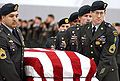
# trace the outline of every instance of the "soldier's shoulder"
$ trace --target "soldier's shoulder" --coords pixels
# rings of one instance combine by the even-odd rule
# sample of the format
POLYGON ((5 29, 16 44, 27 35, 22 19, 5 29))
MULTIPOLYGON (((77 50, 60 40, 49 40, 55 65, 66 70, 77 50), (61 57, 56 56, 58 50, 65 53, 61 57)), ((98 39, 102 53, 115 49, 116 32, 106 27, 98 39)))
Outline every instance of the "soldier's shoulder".
POLYGON ((105 22, 105 25, 107 29, 107 33, 113 33, 114 36, 118 36, 118 33, 116 29, 109 23, 105 22))
POLYGON ((107 22, 103 23, 105 24, 105 26, 107 29, 112 31, 116 29, 109 23, 107 22))

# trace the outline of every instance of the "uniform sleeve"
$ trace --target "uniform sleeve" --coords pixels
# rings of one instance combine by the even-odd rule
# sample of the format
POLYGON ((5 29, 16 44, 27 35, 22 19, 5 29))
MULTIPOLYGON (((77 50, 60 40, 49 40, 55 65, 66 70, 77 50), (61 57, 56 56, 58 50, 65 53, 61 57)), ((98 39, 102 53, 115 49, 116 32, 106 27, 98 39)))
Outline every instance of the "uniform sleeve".
POLYGON ((51 48, 50 45, 50 39, 48 38, 46 42, 44 47, 47 48, 51 48))
POLYGON ((77 51, 82 54, 83 54, 82 49, 81 35, 82 33, 81 34, 82 30, 79 30, 77 34, 78 47, 78 50, 77 51))
POLYGON ((0 37, 0 75, 2 78, 3 79, 6 81, 21 81, 20 77, 19 76, 16 71, 15 67, 11 59, 10 58, 10 57, 7 45, 7 41, 4 39, 6 38, 0 37))
POLYGON ((60 47, 60 37, 59 32, 56 37, 55 49, 58 49, 59 51, 60 47))
POLYGON ((118 41, 117 31, 115 30, 113 31, 112 31, 107 34, 105 46, 104 44, 100 57, 100 59, 97 70, 97 77, 100 79, 102 79, 108 72, 113 70, 113 72, 116 68, 117 70, 116 58, 115 57, 118 47, 118 43, 119 39, 118 41))
POLYGON ((69 50, 70 52, 70 35, 71 37, 70 32, 70 28, 68 28, 65 33, 66 39, 66 44, 67 42, 66 46, 66 50, 69 50))

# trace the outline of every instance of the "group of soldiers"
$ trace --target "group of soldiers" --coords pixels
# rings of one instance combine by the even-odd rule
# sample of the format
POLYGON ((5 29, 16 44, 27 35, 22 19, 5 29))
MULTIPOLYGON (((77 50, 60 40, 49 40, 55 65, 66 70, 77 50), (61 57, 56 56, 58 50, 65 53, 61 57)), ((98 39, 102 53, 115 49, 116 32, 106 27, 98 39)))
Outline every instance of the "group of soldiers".
POLYGON ((48 39, 45 46, 46 48, 50 48, 51 45, 51 48, 61 50, 68 50, 75 51, 79 50, 77 49, 78 47, 77 36, 78 38, 77 34, 79 30, 80 32, 81 26, 82 26, 88 23, 89 21, 90 23, 92 18, 91 17, 90 11, 90 7, 89 5, 85 5, 81 7, 78 11, 79 12, 73 12, 70 16, 69 18, 65 18, 61 19, 58 23, 59 27, 58 31, 59 29, 59 31, 55 37, 52 37, 51 40, 50 39, 50 38, 48 39), (53 44, 52 42, 48 42, 50 41, 53 40, 54 40, 53 44))
POLYGON ((91 6, 87 5, 82 6, 78 11, 71 14, 69 18, 64 18, 59 21, 59 31, 56 36, 48 38, 48 39, 45 46, 46 48, 50 48, 60 50, 74 51, 84 55, 90 58, 90 59, 94 59, 95 62, 97 66, 97 70, 96 77, 97 77, 99 81, 119 81, 119 75, 118 71, 120 59, 120 54, 119 49, 120 51, 119 43, 120 35, 119 23, 117 24, 112 25, 104 20, 104 19, 106 12, 106 8, 108 4, 102 1, 95 1, 91 6), (117 58, 117 62, 116 60, 117 58))
MULTIPOLYGON (((19 26, 20 30, 15 26, 19 25, 16 23, 18 18, 18 5, 16 4, 5 4, 0 10, 1 23, 0 28, 0 81, 21 81, 20 77, 21 78, 23 79, 23 49, 24 45, 23 38, 20 31, 21 30, 23 35, 25 39, 24 39, 26 47, 34 48, 37 47, 42 47, 52 49, 63 50, 79 52, 79 53, 84 55, 89 58, 94 60, 97 66, 96 75, 99 81, 119 81, 120 65, 120 45, 119 47, 120 41, 119 43, 120 35, 120 24, 116 22, 113 26, 109 23, 104 20, 106 12, 106 8, 108 4, 102 1, 94 1, 91 6, 87 5, 82 6, 78 11, 71 14, 69 18, 65 18, 61 19, 58 23, 58 27, 55 23, 48 23, 52 20, 47 19, 47 23, 43 23, 42 26, 38 26, 41 24, 39 24, 41 19, 38 17, 36 17, 37 20, 35 25, 31 24, 29 30, 28 32, 27 30, 27 35, 25 34, 27 29, 23 28, 19 26), (17 31, 18 36, 14 35, 17 31), (16 29, 15 33, 12 32, 16 29), (12 71, 7 71, 10 69, 12 71), (42 36, 44 40, 42 40, 42 36)), ((51 15, 47 15, 50 17, 55 18, 51 15)), ((26 21, 24 21, 25 25, 26 21)))

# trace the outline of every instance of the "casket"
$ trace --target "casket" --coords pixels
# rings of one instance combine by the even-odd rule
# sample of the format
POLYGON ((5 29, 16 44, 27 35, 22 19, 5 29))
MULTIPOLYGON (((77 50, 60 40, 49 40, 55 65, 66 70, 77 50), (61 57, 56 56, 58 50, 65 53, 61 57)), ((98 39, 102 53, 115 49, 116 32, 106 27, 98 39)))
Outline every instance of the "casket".
POLYGON ((24 62, 25 72, 27 79, 25 80, 30 81, 98 81, 94 76, 96 71, 96 67, 95 63, 93 59, 90 59, 84 56, 83 55, 76 52, 68 51, 62 51, 49 49, 37 48, 26 48, 24 51, 24 62))

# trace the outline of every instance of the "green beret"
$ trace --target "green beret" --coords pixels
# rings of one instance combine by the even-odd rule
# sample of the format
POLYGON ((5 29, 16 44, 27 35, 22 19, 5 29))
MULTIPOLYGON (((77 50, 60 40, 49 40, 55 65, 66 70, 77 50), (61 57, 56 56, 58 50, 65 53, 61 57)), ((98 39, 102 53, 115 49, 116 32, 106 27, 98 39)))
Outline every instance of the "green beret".
POLYGON ((93 3, 90 9, 91 11, 100 10, 105 10, 108 4, 103 2, 104 1, 97 1, 93 2, 93 3))
POLYGON ((78 12, 75 12, 71 14, 69 18, 69 22, 73 22, 74 20, 78 19, 78 12))
POLYGON ((90 13, 90 6, 89 5, 85 5, 83 6, 78 10, 79 14, 77 15, 82 16, 85 14, 90 13))
POLYGON ((10 13, 18 10, 18 4, 9 3, 7 4, 6 4, 1 7, 0 14, 1 16, 8 15, 10 13))
POLYGON ((69 22, 68 18, 64 18, 60 20, 58 24, 59 26, 59 27, 63 24, 69 24, 69 22))

